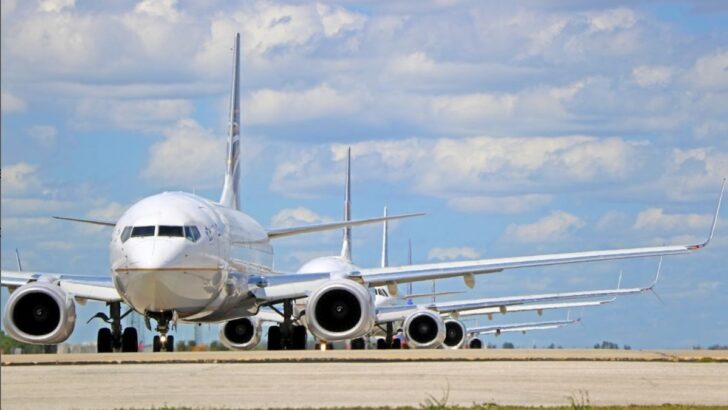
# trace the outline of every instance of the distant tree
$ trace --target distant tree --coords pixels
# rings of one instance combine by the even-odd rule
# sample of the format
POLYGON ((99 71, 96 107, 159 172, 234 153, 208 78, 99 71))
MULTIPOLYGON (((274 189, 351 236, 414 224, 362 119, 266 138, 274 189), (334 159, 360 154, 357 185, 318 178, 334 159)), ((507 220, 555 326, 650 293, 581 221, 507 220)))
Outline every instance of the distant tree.
POLYGON ((230 350, 218 341, 214 341, 210 343, 209 350, 212 351, 223 351, 230 350))
POLYGON ((0 351, 4 354, 13 354, 17 348, 20 348, 22 353, 26 354, 39 353, 45 353, 47 348, 43 345, 36 345, 19 342, 5 334, 4 331, 0 330, 0 351))
POLYGON ((598 343, 596 344, 595 344, 593 348, 596 349, 600 349, 601 347, 602 346, 598 343))
POLYGON ((728 350, 728 345, 722 345, 716 344, 708 347, 708 350, 728 350))
POLYGON ((631 346, 627 345, 624 345, 623 348, 625 350, 631 350, 631 346))
POLYGON ((516 347, 510 342, 504 342, 502 346, 503 349, 513 349, 516 347))
POLYGON ((492 343, 488 343, 487 345, 487 349, 496 349, 497 347, 497 345, 492 343))
POLYGON ((548 349, 555 349, 555 347, 556 347, 554 343, 551 343, 548 347, 548 349))

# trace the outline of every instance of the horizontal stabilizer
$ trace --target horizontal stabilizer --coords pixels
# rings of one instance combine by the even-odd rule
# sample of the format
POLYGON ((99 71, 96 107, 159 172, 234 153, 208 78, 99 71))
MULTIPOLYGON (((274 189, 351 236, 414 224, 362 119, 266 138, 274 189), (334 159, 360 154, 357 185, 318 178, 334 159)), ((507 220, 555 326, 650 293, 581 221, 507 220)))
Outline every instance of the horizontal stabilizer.
POLYGON ((86 219, 76 218, 53 216, 54 219, 70 221, 91 224, 103 226, 113 227, 117 224, 115 222, 99 220, 86 219))
POLYGON ((303 234, 337 229, 368 224, 379 223, 385 221, 401 219, 425 215, 424 213, 413 213, 411 214, 396 215, 394 216, 378 217, 366 219, 347 221, 320 224, 295 227, 273 228, 267 230, 269 239, 275 239, 283 237, 303 234))

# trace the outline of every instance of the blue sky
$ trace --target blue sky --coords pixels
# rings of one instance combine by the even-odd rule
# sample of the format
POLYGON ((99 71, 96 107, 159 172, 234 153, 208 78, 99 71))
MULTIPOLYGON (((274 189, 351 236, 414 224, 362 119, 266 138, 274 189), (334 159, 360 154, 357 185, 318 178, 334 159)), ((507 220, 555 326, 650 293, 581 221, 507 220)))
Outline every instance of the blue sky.
MULTIPOLYGON (((233 32, 241 32, 243 55, 242 84, 244 153, 243 207, 265 226, 313 223, 341 218, 345 147, 352 146, 354 217, 378 215, 385 204, 395 212, 426 211, 429 215, 392 226, 391 263, 406 263, 406 241, 412 238, 416 262, 702 241, 707 232, 721 181, 728 173, 728 9, 723 2, 487 2, 480 1, 384 2, 263 2, 91 1, 55 0, 19 2, 2 0, 2 268, 15 269, 14 248, 20 248, 26 269, 100 275, 108 272, 108 231, 50 220, 50 214, 114 219, 139 198, 165 190, 186 190, 217 199, 221 188, 233 32)), ((605 339, 635 347, 688 347, 728 341, 727 296, 728 217, 722 217, 714 243, 695 256, 667 258, 658 291, 665 304, 650 295, 621 299, 609 306, 584 312, 584 326, 506 337, 518 345, 590 346, 605 339)), ((510 271, 479 278, 474 298, 612 286, 622 269, 628 286, 648 284, 657 266, 656 259, 510 271)), ((275 267, 292 271, 311 257, 339 252, 340 232, 277 241, 275 267)), ((355 229, 354 260, 363 267, 378 263, 379 227, 355 229)), ((92 340, 98 325, 79 325, 70 341, 92 340)), ((495 321, 532 321, 536 315, 514 314, 495 321)), ((81 323, 97 310, 88 304, 80 311, 81 323)), ((441 288, 463 289, 460 280, 442 282, 441 288)), ((548 312, 544 319, 562 318, 566 312, 548 312)))

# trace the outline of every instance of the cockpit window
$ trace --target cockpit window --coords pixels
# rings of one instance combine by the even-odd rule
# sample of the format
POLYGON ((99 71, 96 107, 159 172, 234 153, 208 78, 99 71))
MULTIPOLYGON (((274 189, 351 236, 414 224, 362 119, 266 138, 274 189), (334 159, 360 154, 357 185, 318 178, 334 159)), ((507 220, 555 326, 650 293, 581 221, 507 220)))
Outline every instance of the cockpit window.
POLYGON ((185 237, 184 232, 182 226, 166 226, 160 225, 159 227, 158 236, 163 237, 185 237))
POLYGON ((201 236, 199 231, 197 227, 195 226, 185 226, 184 229, 185 233, 185 237, 189 240, 193 242, 197 242, 201 236))
POLYGON ((147 237, 154 236, 155 232, 155 226, 136 226, 132 228, 131 237, 147 237))
POLYGON ((121 242, 123 243, 127 241, 131 235, 132 227, 128 226, 124 228, 120 236, 121 242))

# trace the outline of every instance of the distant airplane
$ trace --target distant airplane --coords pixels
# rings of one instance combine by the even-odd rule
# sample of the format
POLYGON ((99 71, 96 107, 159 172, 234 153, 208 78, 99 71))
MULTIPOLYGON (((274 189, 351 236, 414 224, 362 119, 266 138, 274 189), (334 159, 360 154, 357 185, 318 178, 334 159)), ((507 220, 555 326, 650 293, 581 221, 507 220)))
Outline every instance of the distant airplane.
POLYGON ((500 325, 494 325, 470 327, 467 330, 467 338, 469 341, 469 348, 474 349, 482 348, 482 342, 478 337, 479 335, 490 334, 497 336, 503 333, 514 332, 520 332, 524 334, 529 331, 536 330, 543 330, 554 329, 571 324, 579 323, 582 319, 567 319, 565 320, 548 321, 524 323, 519 323, 500 325))
MULTIPOLYGON (((231 338, 246 336, 245 318, 256 316, 261 307, 282 304, 284 317, 280 336, 294 347, 299 347, 309 331, 321 342, 356 339, 370 333, 376 323, 403 317, 403 310, 379 311, 372 288, 385 286, 392 291, 402 283, 462 276, 468 286, 475 286, 475 275, 493 273, 511 269, 571 263, 684 254, 703 248, 712 238, 720 207, 720 198, 707 241, 699 244, 605 250, 362 269, 357 268, 344 258, 304 266, 301 272, 289 273, 275 271, 272 267, 273 251, 271 240, 290 236, 392 220, 419 215, 414 214, 303 226, 266 229, 251 217, 240 211, 239 188, 240 166, 239 36, 235 35, 232 90, 225 177, 220 202, 215 202, 190 193, 166 192, 145 198, 130 206, 116 222, 78 218, 59 218, 110 227, 110 276, 16 271, 2 271, 0 283, 12 290, 5 307, 4 324, 7 333, 16 340, 39 344, 57 344, 66 340, 74 330, 76 319, 75 304, 91 300, 107 303, 110 314, 100 313, 95 316, 109 323, 110 327, 100 329, 97 335, 98 352, 120 351, 131 352, 138 350, 137 330, 133 327, 122 328, 121 320, 128 312, 135 311, 144 316, 149 328, 151 319, 156 322, 153 347, 155 351, 173 351, 174 339, 168 333, 174 323, 224 322, 231 338), (300 312, 301 325, 292 322, 294 301, 306 298, 305 310, 300 312), (122 303, 131 308, 122 314, 122 303)), ((427 310, 409 313, 404 327, 438 330, 440 316, 427 310)), ((528 300, 532 302, 550 300, 542 297, 528 300)), ((495 305, 506 303, 501 300, 491 302, 495 305)), ((591 296, 604 294, 596 291, 591 296)))

